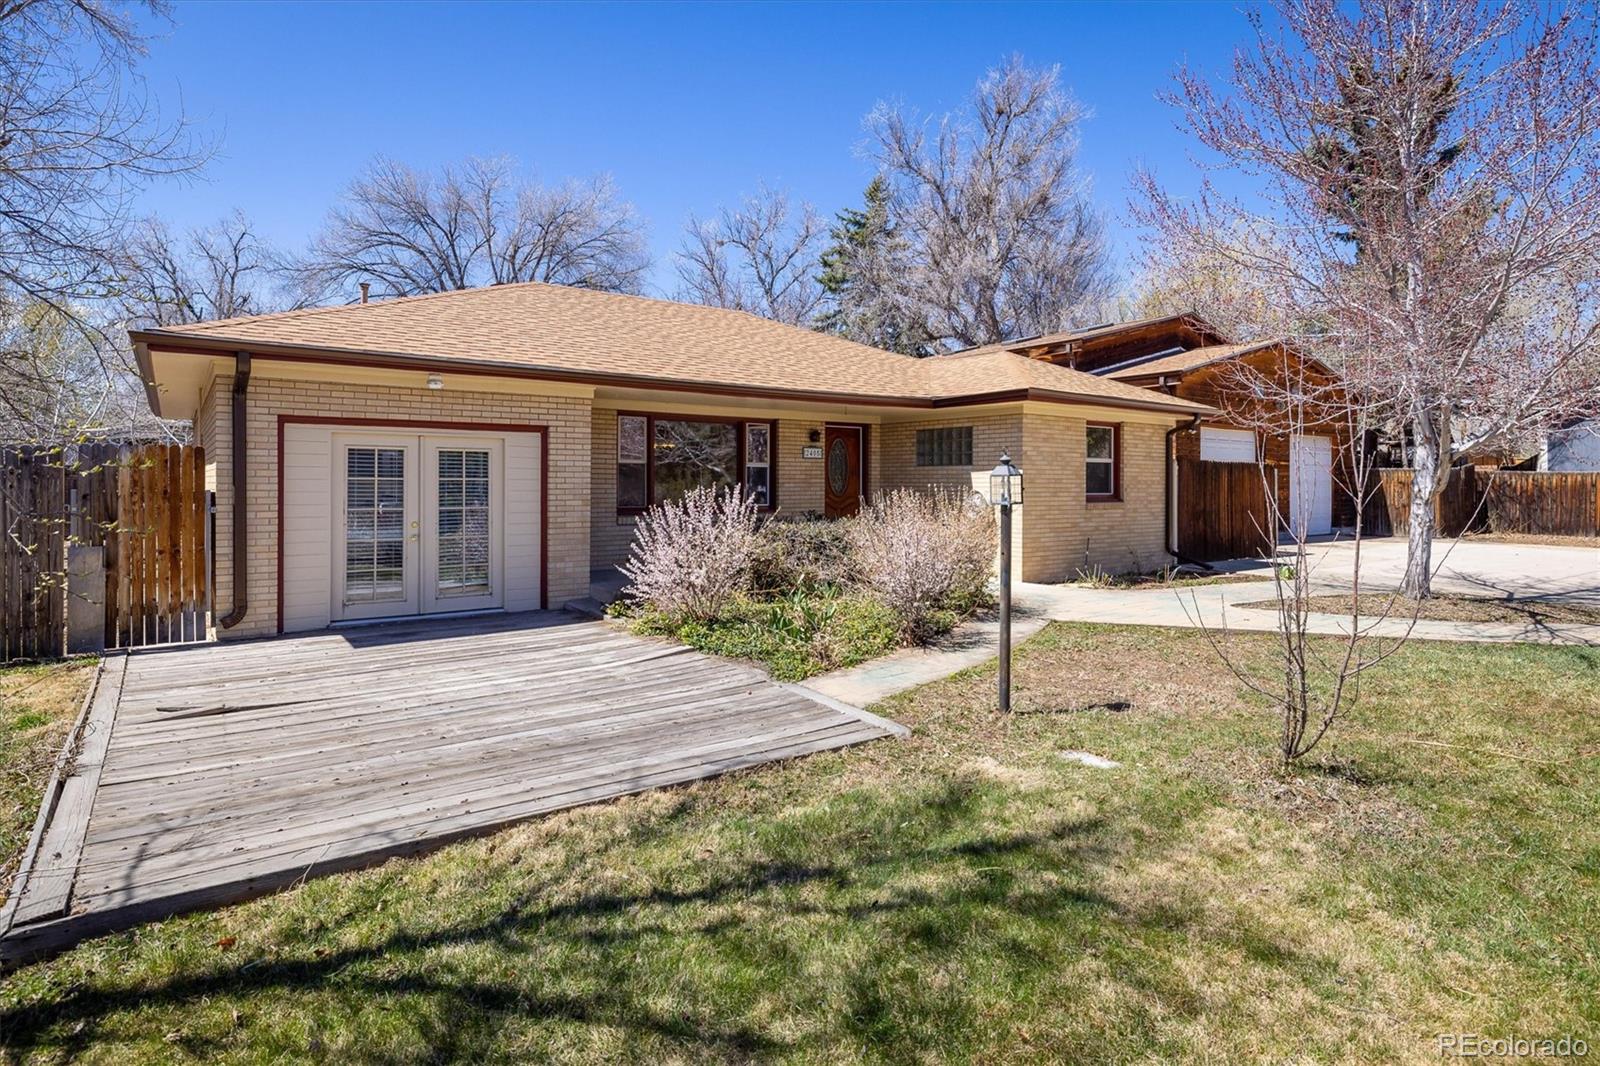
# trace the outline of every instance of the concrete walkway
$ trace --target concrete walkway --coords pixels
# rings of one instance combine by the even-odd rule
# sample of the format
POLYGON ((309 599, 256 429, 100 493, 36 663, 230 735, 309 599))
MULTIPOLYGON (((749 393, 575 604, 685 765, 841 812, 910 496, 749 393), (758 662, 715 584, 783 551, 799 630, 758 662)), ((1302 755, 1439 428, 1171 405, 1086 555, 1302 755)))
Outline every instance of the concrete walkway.
MULTIPOLYGON (((988 616, 964 624, 928 646, 906 648, 855 666, 812 677, 799 686, 851 706, 862 708, 900 692, 942 679, 969 667, 980 665, 998 656, 998 620, 988 616)), ((1012 631, 1013 645, 1019 644, 1042 630, 1051 619, 1043 610, 1018 603, 1013 618, 1012 631)))

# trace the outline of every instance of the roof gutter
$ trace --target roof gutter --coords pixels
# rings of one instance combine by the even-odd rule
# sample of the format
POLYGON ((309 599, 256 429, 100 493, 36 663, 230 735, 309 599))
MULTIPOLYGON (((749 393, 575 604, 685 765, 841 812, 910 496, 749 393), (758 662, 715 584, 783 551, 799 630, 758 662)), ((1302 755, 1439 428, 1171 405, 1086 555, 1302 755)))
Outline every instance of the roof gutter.
POLYGON ((232 445, 231 460, 233 498, 231 535, 233 586, 231 612, 217 622, 221 629, 232 629, 244 619, 248 610, 248 508, 248 471, 246 433, 248 408, 247 397, 251 374, 251 353, 243 351, 234 353, 235 367, 231 396, 232 445))

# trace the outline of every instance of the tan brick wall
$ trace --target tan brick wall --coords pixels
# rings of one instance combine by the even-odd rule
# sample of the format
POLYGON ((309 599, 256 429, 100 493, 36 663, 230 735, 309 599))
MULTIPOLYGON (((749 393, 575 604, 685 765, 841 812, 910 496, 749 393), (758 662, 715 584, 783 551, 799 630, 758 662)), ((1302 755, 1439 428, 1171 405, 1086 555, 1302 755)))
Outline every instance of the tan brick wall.
MULTIPOLYGON (((988 476, 1003 452, 1008 453, 1019 466, 1023 464, 1024 424, 1021 413, 945 416, 927 420, 888 423, 880 427, 883 479, 878 483, 882 490, 945 488, 967 493, 976 490, 987 494, 988 476), (968 467, 916 466, 916 434, 922 428, 973 427, 973 463, 968 467)), ((1028 576, 1025 530, 1030 526, 1026 506, 1013 509, 1012 539, 1012 571, 1015 578, 1023 580, 1045 580, 1028 576)))
MULTIPOLYGON (((821 420, 780 419, 778 426, 778 475, 778 506, 781 514, 790 517, 798 517, 810 514, 822 515, 825 505, 825 463, 821 460, 802 459, 802 449, 811 444, 810 435, 814 429, 819 435, 824 431, 825 422, 821 420)), ((868 480, 870 485, 872 479, 869 465, 868 480)), ((869 455, 871 450, 869 429, 869 455)))
MULTIPOLYGON (((1165 529, 1165 425, 1141 422, 1118 422, 1122 438, 1121 497, 1118 501, 1088 502, 1085 496, 1086 418, 1031 414, 1025 416, 1023 459, 1026 487, 1023 579, 1031 581, 1063 581, 1096 567, 1114 573, 1154 570, 1168 563, 1165 529)), ((1114 417, 1096 417, 1094 421, 1115 421, 1114 417)))
MULTIPOLYGON (((1122 437, 1121 500, 1114 502, 1091 502, 1084 505, 1083 518, 1070 539, 1074 557, 1068 560, 1073 568, 1097 566, 1114 573, 1156 570, 1171 560, 1166 551, 1165 508, 1166 479, 1165 462, 1165 426, 1125 421, 1120 427, 1122 437)), ((1078 445, 1076 468, 1081 486, 1085 450, 1081 422, 1073 437, 1078 445)))
MULTIPOLYGON (((284 414, 390 420, 541 425, 548 427, 547 601, 552 608, 587 594, 589 583, 590 515, 590 400, 577 398, 298 381, 257 377, 251 381, 249 396, 249 611, 243 623, 218 635, 227 639, 275 634, 278 622, 277 584, 278 504, 278 416, 284 414)), ((219 618, 231 608, 231 458, 224 444, 229 438, 228 380, 218 379, 212 392, 219 400, 209 424, 208 462, 215 462, 218 487, 217 592, 219 618)))

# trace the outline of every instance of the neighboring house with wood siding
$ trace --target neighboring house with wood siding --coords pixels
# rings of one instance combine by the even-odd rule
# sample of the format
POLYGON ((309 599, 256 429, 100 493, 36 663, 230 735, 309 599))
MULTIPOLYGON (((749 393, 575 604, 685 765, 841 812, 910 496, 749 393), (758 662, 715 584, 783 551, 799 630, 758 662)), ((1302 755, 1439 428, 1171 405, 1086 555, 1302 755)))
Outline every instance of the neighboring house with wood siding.
POLYGON ((134 332, 131 336, 153 411, 165 417, 193 419, 216 499, 214 604, 221 637, 259 636, 354 621, 476 610, 552 608, 588 594, 592 573, 625 561, 640 513, 697 485, 743 485, 771 514, 847 516, 880 490, 940 485, 971 492, 1007 450, 1028 479, 1013 534, 1015 575, 1027 581, 1063 581, 1083 568, 1152 569, 1168 562, 1168 439, 1175 428, 1216 413, 1207 405, 1004 351, 917 360, 729 310, 530 283, 134 332))
MULTIPOLYGON (((1278 341, 1234 343, 1196 314, 1183 314, 1100 326, 972 349, 963 355, 1003 351, 1205 405, 1214 410, 1174 435, 1175 459, 1252 463, 1263 460, 1274 475, 1279 501, 1286 501, 1291 518, 1315 535, 1354 524, 1354 504, 1338 474, 1346 453, 1347 428, 1335 419, 1314 420, 1294 430, 1272 428, 1283 421, 1282 413, 1256 393, 1252 385, 1271 381, 1278 390, 1292 382, 1326 398, 1338 399, 1339 379, 1329 368, 1278 341)), ((1190 500, 1178 506, 1204 508, 1206 501, 1190 500)))

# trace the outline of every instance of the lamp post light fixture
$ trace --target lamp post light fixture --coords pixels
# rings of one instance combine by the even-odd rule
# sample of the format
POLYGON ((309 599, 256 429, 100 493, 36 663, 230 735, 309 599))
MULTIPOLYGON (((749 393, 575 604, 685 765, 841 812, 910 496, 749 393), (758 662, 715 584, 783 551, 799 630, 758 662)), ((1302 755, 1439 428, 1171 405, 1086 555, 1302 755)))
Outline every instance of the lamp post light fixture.
POLYGON ((998 465, 990 473, 990 503, 1000 508, 999 538, 1000 542, 999 587, 999 648, 998 699, 1000 712, 1009 713, 1011 709, 1010 676, 1011 648, 1011 551, 1012 507, 1023 502, 1023 475, 1021 470, 1012 464, 1009 455, 1003 452, 998 465))

